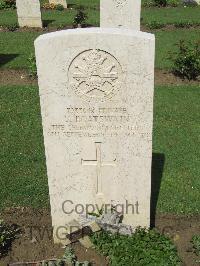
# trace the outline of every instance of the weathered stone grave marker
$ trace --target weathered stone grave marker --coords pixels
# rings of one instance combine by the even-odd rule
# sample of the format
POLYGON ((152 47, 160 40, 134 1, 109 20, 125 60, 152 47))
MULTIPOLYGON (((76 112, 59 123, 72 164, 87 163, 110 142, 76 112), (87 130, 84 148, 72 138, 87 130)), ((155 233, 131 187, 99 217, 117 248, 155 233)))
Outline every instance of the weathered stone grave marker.
POLYGON ((48 177, 51 207, 52 221, 54 228, 54 236, 55 242, 64 242, 70 226, 80 221, 82 215, 115 206, 118 211, 123 213, 123 224, 130 225, 134 228, 138 226, 149 227, 150 223, 151 164, 152 154, 153 91, 154 87, 154 60, 155 40, 152 34, 127 29, 111 28, 91 28, 70 30, 46 34, 39 37, 35 42, 39 84, 42 119, 48 177))
POLYGON ((127 29, 140 30, 140 22, 141 4, 141 0, 101 0, 100 9, 101 7, 100 20, 100 25, 101 27, 114 28, 123 28, 127 29))
POLYGON ((18 18, 18 22, 20 27, 42 27, 41 12, 40 8, 40 4, 39 0, 16 0, 17 12, 18 18))
POLYGON ((58 5, 59 4, 63 6, 65 8, 67 8, 67 4, 66 0, 49 0, 50 5, 51 4, 55 4, 58 5))

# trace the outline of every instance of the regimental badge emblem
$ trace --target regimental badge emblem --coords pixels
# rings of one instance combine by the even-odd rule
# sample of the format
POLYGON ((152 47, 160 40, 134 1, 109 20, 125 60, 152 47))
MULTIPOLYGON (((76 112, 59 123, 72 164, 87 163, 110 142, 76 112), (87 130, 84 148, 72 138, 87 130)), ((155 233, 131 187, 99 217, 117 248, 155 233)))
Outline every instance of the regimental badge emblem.
POLYGON ((116 58, 110 54, 106 52, 101 50, 96 49, 94 50, 88 50, 83 52, 76 57, 75 57, 70 66, 68 74, 69 76, 69 82, 70 86, 78 96, 88 101, 104 101, 113 97, 118 91, 121 86, 122 80, 122 70, 120 65, 116 58))
POLYGON ((120 7, 124 6, 127 2, 127 0, 113 0, 114 4, 115 2, 116 7, 120 7))

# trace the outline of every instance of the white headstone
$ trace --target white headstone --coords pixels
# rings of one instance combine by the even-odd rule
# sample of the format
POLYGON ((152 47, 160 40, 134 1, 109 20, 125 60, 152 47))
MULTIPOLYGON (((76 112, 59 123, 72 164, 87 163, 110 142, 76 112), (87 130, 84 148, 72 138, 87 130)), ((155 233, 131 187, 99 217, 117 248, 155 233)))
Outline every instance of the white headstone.
POLYGON ((67 4, 66 0, 49 0, 49 3, 59 5, 57 4, 61 4, 64 8, 67 8, 67 4))
POLYGON ((16 0, 17 12, 18 18, 18 22, 20 27, 42 27, 41 12, 40 8, 40 4, 39 0, 16 0))
MULTIPOLYGON (((78 220, 82 211, 86 211, 88 204, 98 204, 98 208, 102 209, 102 204, 109 204, 108 208, 112 205, 123 204, 125 213, 123 223, 135 226, 149 226, 150 220, 151 163, 152 155, 153 90, 154 86, 154 35, 130 30, 91 28, 62 31, 41 35, 35 42, 44 138, 50 195, 51 209, 55 242, 61 242, 60 229, 69 224, 73 220, 78 220)), ((89 212, 95 212, 90 205, 89 212)), ((118 206, 118 212, 123 207, 118 206)))
POLYGON ((127 29, 140 30, 140 24, 141 4, 141 0, 101 0, 100 3, 101 12, 100 15, 100 25, 101 27, 112 28, 122 28, 127 29))

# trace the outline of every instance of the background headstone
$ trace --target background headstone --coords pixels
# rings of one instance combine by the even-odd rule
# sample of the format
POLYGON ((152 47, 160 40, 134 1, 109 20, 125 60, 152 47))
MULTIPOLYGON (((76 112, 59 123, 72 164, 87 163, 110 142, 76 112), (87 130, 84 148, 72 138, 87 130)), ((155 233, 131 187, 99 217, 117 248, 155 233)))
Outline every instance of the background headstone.
MULTIPOLYGON (((150 222, 151 163, 152 155, 153 90, 154 86, 154 35, 130 30, 92 28, 63 31, 42 35, 35 42, 39 84, 42 119, 51 206, 52 220, 54 228, 54 236, 55 242, 62 242, 61 235, 65 225, 71 224, 72 220, 78 221, 81 214, 85 213, 88 204, 98 204, 99 210, 104 203, 112 205, 123 204, 125 211, 123 223, 133 226, 149 226, 150 222)), ((90 208, 90 212, 95 211, 90 208)))
POLYGON ((100 25, 101 27, 114 28, 123 28, 127 29, 140 30, 140 24, 141 4, 141 0, 101 0, 100 3, 101 12, 100 15, 100 25))
POLYGON ((65 8, 67 8, 67 4, 66 0, 49 0, 49 3, 56 4, 60 4, 65 8))
POLYGON ((18 18, 18 22, 20 27, 42 27, 41 12, 40 8, 40 4, 39 0, 16 0, 17 12, 18 18))

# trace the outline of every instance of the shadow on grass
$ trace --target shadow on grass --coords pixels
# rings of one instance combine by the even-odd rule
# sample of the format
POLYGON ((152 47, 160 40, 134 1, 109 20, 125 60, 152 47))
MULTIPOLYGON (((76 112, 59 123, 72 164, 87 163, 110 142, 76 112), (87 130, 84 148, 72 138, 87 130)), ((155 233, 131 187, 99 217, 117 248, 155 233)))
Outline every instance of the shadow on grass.
POLYGON ((155 225, 155 219, 157 204, 158 199, 159 195, 160 187, 163 174, 165 159, 165 154, 153 153, 152 160, 152 165, 151 178, 152 176, 151 185, 151 227, 154 227, 155 225))
POLYGON ((67 4, 67 8, 73 8, 77 7, 77 4, 69 3, 71 4, 67 4))
POLYGON ((18 56, 20 55, 18 54, 0 54, 0 67, 9 62, 13 60, 18 56))
POLYGON ((43 23, 43 27, 48 27, 51 23, 55 21, 56 20, 43 20, 42 23, 43 23))

